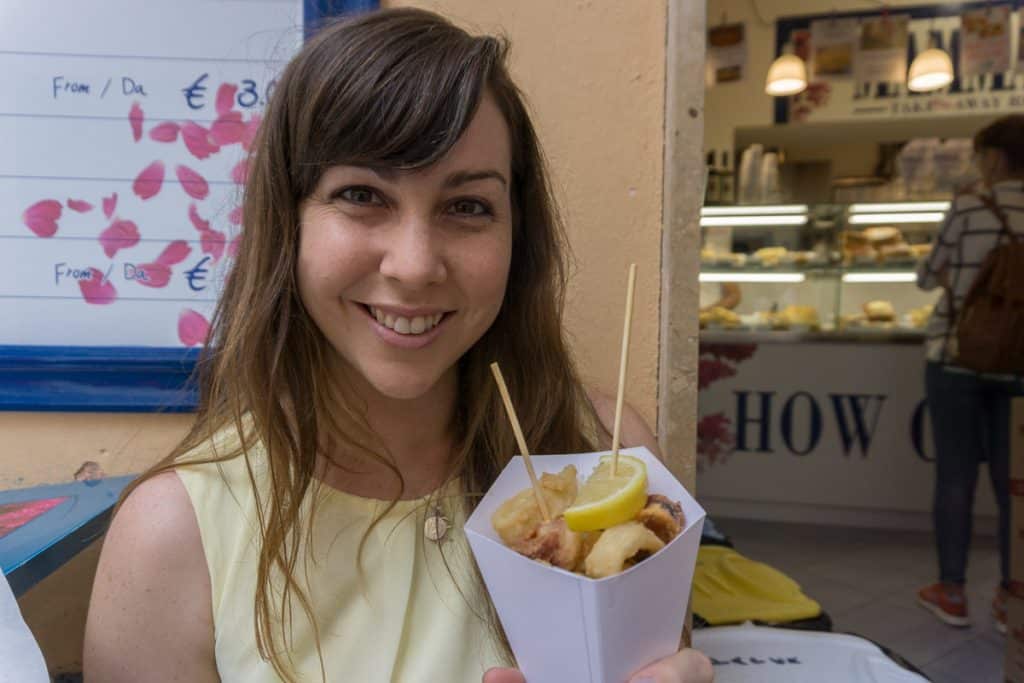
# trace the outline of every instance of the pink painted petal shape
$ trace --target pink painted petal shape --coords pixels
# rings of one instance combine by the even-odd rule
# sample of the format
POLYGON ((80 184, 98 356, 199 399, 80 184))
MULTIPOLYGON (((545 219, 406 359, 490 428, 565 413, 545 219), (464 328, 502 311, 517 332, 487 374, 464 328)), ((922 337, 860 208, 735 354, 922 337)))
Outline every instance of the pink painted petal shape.
POLYGON ((212 143, 207 129, 191 121, 185 123, 181 128, 181 132, 183 140, 188 150, 197 158, 202 160, 219 151, 219 147, 212 143))
POLYGON ((113 214, 116 208, 118 196, 116 192, 109 197, 103 197, 102 202, 104 215, 109 219, 113 214))
POLYGON ((209 193, 209 187, 207 181, 200 174, 184 165, 177 165, 175 171, 178 179, 187 194, 196 199, 203 200, 209 193))
POLYGON ((136 223, 126 220, 116 220, 100 234, 99 240, 107 257, 112 259, 118 250, 134 246, 139 242, 140 236, 136 223))
POLYGON ((241 233, 234 236, 228 244, 226 250, 229 257, 236 257, 240 246, 241 233))
POLYGON ((201 218, 198 213, 198 210, 195 203, 191 203, 189 207, 188 214, 189 218, 195 229, 201 232, 210 230, 210 222, 201 218))
POLYGON ((90 268, 91 277, 88 280, 84 279, 78 280, 78 284, 83 297, 86 302, 92 304, 103 305, 113 303, 117 297, 117 292, 111 281, 104 281, 104 276, 103 272, 95 268, 90 268))
POLYGON ((180 341, 186 346, 190 347, 204 344, 209 333, 209 323, 206 318, 197 312, 191 309, 185 309, 179 314, 178 327, 178 333, 180 341))
POLYGON ((249 170, 249 163, 247 159, 241 161, 232 168, 231 177, 236 183, 244 185, 247 179, 249 170))
POLYGON ((134 101, 129 114, 129 120, 131 125, 134 141, 138 142, 142 138, 143 117, 144 119, 143 111, 138 103, 134 101))
POLYGON ((170 243, 161 253, 156 259, 156 263, 168 266, 179 263, 185 259, 191 253, 191 249, 185 240, 177 240, 170 243))
POLYGON ((139 173, 133 184, 133 192, 144 201, 156 195, 161 189, 164 178, 165 170, 163 162, 158 160, 152 163, 139 173))
POLYGON ((202 252, 213 256, 214 260, 219 260, 223 254, 226 240, 224 233, 212 230, 201 231, 200 241, 202 252))
POLYGON ((216 99, 216 110, 219 115, 223 116, 232 110, 235 102, 235 97, 237 90, 237 86, 230 83, 222 83, 218 89, 216 99))
POLYGON ((164 122, 151 129, 149 135, 152 140, 165 143, 174 142, 177 138, 179 130, 178 124, 174 122, 164 122))
POLYGON ((246 124, 243 122, 242 113, 235 111, 221 115, 212 125, 210 131, 210 136, 213 141, 221 146, 225 146, 237 143, 242 141, 246 133, 246 124))
POLYGON ((237 225, 241 225, 243 220, 243 206, 237 206, 229 213, 228 219, 231 224, 237 225))
POLYGON ((77 212, 82 213, 88 212, 93 209, 93 205, 87 201, 74 199, 66 199, 66 204, 68 208, 77 212))
POLYGON ((258 114, 253 114, 247 124, 241 141, 244 149, 249 151, 255 138, 261 122, 261 116, 258 114))
POLYGON ((136 277, 135 282, 148 287, 157 288, 165 287, 169 282, 172 272, 170 266, 162 263, 146 263, 148 264, 137 265, 135 273, 136 277))
POLYGON ((47 238, 51 237, 57 232, 58 226, 57 221, 60 217, 62 212, 62 204, 56 200, 48 199, 37 202, 23 212, 23 221, 28 228, 39 237, 47 238))

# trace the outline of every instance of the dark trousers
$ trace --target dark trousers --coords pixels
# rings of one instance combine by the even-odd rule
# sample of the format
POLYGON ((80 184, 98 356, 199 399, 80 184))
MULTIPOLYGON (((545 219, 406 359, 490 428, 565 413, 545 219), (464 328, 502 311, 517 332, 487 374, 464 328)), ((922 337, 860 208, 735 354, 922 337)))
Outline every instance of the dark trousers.
POLYGON ((1009 476, 1010 406, 1012 397, 1024 395, 1024 383, 1018 380, 988 378, 935 363, 928 363, 926 371, 926 391, 936 452, 936 475, 933 511, 941 581, 962 584, 966 581, 966 567, 972 529, 973 504, 980 463, 986 460, 999 511, 999 542, 1002 583, 1008 587, 1009 573, 1009 476))

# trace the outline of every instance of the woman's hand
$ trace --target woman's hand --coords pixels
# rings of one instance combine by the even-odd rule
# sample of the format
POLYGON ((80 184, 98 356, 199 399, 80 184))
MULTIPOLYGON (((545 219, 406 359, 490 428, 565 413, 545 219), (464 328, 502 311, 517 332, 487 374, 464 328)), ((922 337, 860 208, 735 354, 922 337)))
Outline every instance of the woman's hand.
MULTIPOLYGON (((695 650, 687 648, 673 655, 641 669, 630 678, 630 683, 711 683, 713 679, 712 665, 706 656, 695 650)), ((496 669, 489 670, 484 676, 483 683, 527 683, 522 673, 514 669, 496 669)))

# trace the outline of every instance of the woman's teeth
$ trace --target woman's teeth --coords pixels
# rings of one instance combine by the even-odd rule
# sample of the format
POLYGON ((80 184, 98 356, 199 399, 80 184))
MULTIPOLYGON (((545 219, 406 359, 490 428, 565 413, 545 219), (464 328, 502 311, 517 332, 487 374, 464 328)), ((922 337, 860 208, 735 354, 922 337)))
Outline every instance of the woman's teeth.
POLYGON ((424 333, 434 328, 444 316, 443 312, 432 315, 409 318, 387 314, 372 306, 368 306, 369 311, 379 323, 400 334, 407 335, 415 335, 424 333))

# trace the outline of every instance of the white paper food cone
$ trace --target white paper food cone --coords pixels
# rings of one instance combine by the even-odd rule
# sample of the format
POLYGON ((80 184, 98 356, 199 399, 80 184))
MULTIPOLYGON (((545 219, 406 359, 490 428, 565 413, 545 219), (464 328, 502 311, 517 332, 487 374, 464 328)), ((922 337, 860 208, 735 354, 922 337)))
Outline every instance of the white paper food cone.
MULTIPOLYGON (((622 453, 643 459, 647 465, 649 494, 661 494, 681 504, 685 521, 684 531, 660 551, 621 574, 596 580, 533 561, 504 546, 491 524, 491 516, 504 501, 531 484, 521 457, 512 458, 465 524, 466 535, 519 665, 529 683, 623 683, 635 671, 678 650, 683 629, 705 512, 659 460, 645 448, 621 449, 622 453)), ((607 452, 538 456, 532 458, 537 473, 558 472, 567 465, 575 465, 582 480, 587 478, 607 452)))

